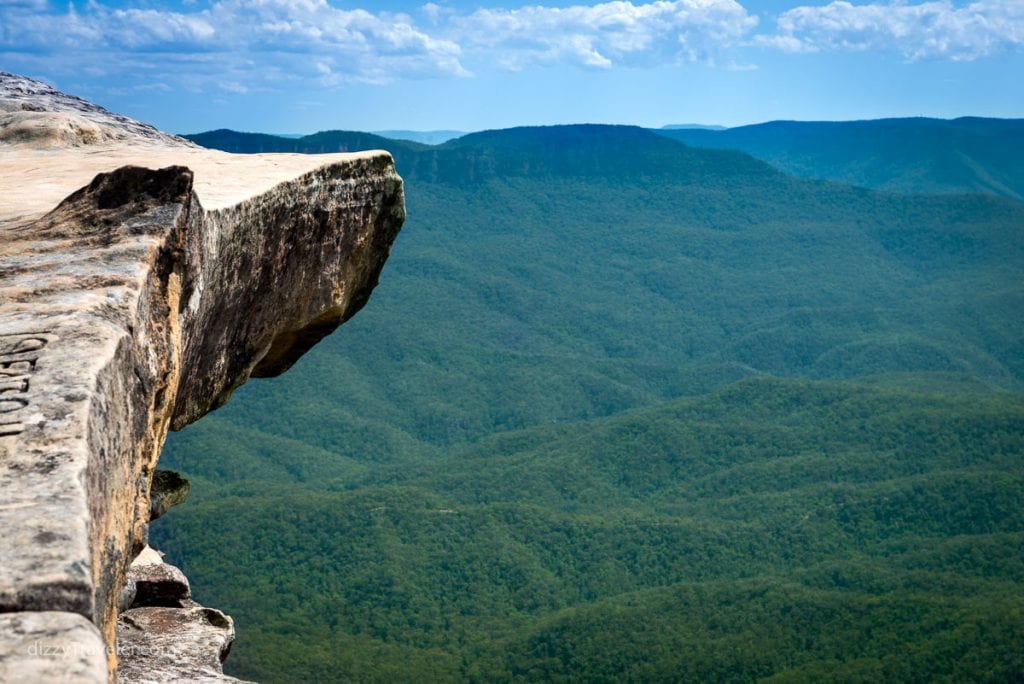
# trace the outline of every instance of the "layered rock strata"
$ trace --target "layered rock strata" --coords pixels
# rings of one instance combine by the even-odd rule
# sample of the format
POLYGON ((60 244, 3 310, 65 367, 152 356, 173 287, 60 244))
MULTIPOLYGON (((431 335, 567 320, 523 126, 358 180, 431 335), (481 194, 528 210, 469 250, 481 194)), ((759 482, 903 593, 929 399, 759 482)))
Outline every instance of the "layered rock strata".
POLYGON ((235 634, 233 620, 220 611, 202 606, 192 600, 189 582, 179 569, 164 562, 158 552, 147 546, 128 568, 126 587, 131 587, 131 604, 120 613, 117 626, 117 651, 120 681, 136 683, 217 682, 224 683, 241 681, 223 674, 222 665, 230 650, 235 634))
MULTIPOLYGON (((405 216, 401 181, 387 152, 316 156, 284 155, 235 156, 205 150, 60 94, 42 84, 0 73, 0 139, 0 613, 21 631, 0 630, 0 667, 33 669, 40 660, 24 651, 24 640, 42 629, 40 615, 53 616, 53 634, 74 635, 86 666, 65 659, 64 681, 97 681, 97 659, 105 676, 113 677, 117 667, 115 629, 128 566, 145 545, 151 510, 150 490, 164 436, 223 404, 247 378, 276 375, 365 304, 405 216), (45 134, 48 113, 58 133, 45 134)), ((135 622, 170 624, 182 617, 148 613, 135 622)))

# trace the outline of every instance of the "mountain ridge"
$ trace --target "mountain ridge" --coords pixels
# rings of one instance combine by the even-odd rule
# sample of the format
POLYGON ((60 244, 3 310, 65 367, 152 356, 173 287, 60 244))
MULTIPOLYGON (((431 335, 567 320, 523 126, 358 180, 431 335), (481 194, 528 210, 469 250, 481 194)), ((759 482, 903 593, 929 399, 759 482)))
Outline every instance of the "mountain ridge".
POLYGON ((981 117, 961 117, 954 119, 915 117, 833 122, 827 121, 774 121, 717 131, 699 130, 654 130, 659 134, 696 146, 744 151, 789 173, 806 178, 820 178, 878 189, 906 192, 950 192, 979 191, 1003 196, 1019 202, 1024 201, 1024 175, 1016 161, 1024 152, 1024 119, 997 119, 981 117))
POLYGON ((688 146, 675 143, 666 145, 664 139, 641 127, 594 124, 575 124, 488 130, 471 133, 438 145, 426 145, 409 141, 397 141, 355 131, 327 131, 295 139, 259 134, 240 133, 226 129, 185 136, 191 141, 225 151, 246 153, 259 151, 313 153, 346 152, 387 147, 409 177, 434 182, 478 182, 489 177, 543 173, 558 175, 577 175, 626 174, 655 176, 669 174, 701 175, 713 171, 741 176, 752 173, 778 175, 774 169, 741 153, 726 151, 691 151, 688 146), (697 163, 702 168, 694 169, 689 165, 697 163))
MULTIPOLYGON (((809 122, 780 120, 731 128, 676 128, 646 129, 636 126, 597 124, 529 126, 473 132, 435 145, 387 138, 357 131, 326 131, 299 138, 240 133, 226 129, 183 136, 194 142, 233 153, 262 151, 316 153, 388 148, 413 176, 429 180, 458 177, 460 183, 514 170, 515 162, 506 158, 507 168, 496 169, 493 154, 504 146, 506 155, 513 140, 535 141, 534 134, 544 135, 550 144, 583 144, 589 132, 632 136, 632 141, 622 140, 619 163, 628 158, 630 144, 639 145, 633 153, 653 153, 647 173, 669 173, 680 168, 666 163, 671 154, 637 133, 643 131, 699 149, 739 152, 792 176, 905 194, 938 193, 985 193, 1024 203, 1024 174, 1014 160, 1024 153, 1024 119, 997 119, 967 116, 954 119, 904 118, 809 122), (467 159, 468 150, 476 149, 477 157, 467 159), (924 150, 914 147, 923 135, 924 150), (997 136, 1010 135, 1009 141, 997 136)), ((596 173, 607 172, 614 160, 583 157, 547 167, 554 173, 585 173, 587 163, 601 161, 596 173)), ((748 162, 739 157, 718 157, 717 164, 753 171, 748 162)))

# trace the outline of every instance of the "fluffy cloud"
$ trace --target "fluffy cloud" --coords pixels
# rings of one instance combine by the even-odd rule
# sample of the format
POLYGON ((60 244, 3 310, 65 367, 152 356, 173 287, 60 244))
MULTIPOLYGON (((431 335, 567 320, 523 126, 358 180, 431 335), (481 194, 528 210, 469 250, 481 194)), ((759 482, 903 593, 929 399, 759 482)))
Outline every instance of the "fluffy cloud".
POLYGON ((824 6, 800 6, 783 13, 778 19, 779 34, 757 37, 758 43, 790 52, 814 52, 827 50, 895 52, 910 60, 931 59, 971 60, 1004 50, 1024 46, 1024 2, 1020 0, 980 0, 960 7, 946 0, 913 4, 902 3, 856 5, 839 0, 824 6))
POLYGON ((37 59, 67 55, 79 63, 85 55, 94 68, 154 71, 181 61, 194 65, 190 78, 228 84, 227 90, 238 91, 243 81, 271 81, 277 78, 319 78, 329 83, 341 80, 380 81, 403 77, 464 75, 459 46, 450 40, 434 37, 417 28, 408 15, 337 9, 323 0, 219 0, 206 9, 189 12, 178 12, 149 9, 112 9, 92 1, 79 13, 72 4, 65 14, 49 14, 10 5, 10 0, 0 1, 0 40, 0 50, 10 55, 32 53, 37 59))
POLYGON ((659 0, 645 4, 620 1, 562 7, 533 6, 514 9, 483 9, 467 14, 431 3, 424 4, 420 18, 425 29, 407 14, 336 8, 324 0, 216 0, 205 9, 173 11, 152 8, 114 9, 91 0, 79 11, 70 3, 68 11, 46 10, 46 0, 0 0, 0 52, 13 59, 32 57, 37 68, 51 68, 63 58, 68 71, 86 61, 95 70, 132 72, 171 81, 183 64, 188 65, 192 84, 215 84, 232 91, 291 78, 309 79, 328 86, 345 81, 383 82, 397 78, 467 76, 471 70, 520 69, 533 65, 570 64, 591 68, 713 59, 715 53, 732 45, 753 30, 758 21, 734 0, 659 0))
POLYGON ((0 0, 0 12, 6 8, 18 8, 29 9, 37 11, 42 11, 46 9, 47 5, 47 0, 0 0))
POLYGON ((675 0, 636 5, 630 2, 619 1, 587 6, 579 5, 562 8, 531 6, 515 9, 481 9, 469 15, 451 19, 451 32, 467 50, 493 60, 507 68, 518 69, 534 64, 571 63, 586 67, 606 68, 618 64, 644 64, 707 59, 722 49, 730 47, 756 26, 758 20, 733 0, 675 0))
POLYGON ((136 8, 112 8, 97 0, 0 0, 0 57, 8 68, 19 68, 33 73, 117 75, 131 88, 159 82, 235 92, 271 87, 298 79, 315 86, 331 86, 348 81, 383 82, 401 78, 460 77, 497 68, 515 70, 562 63, 590 69, 700 62, 753 68, 744 52, 752 44, 791 52, 874 50, 895 52, 907 58, 972 59, 1024 44, 1024 0, 981 0, 958 6, 950 0, 856 4, 840 0, 825 5, 796 7, 778 16, 775 31, 754 36, 759 20, 737 0, 624 0, 564 6, 530 5, 508 9, 490 8, 467 12, 428 1, 414 17, 407 14, 335 7, 326 0, 214 0, 205 7, 187 0, 175 10, 161 8, 160 0, 140 0, 136 8))

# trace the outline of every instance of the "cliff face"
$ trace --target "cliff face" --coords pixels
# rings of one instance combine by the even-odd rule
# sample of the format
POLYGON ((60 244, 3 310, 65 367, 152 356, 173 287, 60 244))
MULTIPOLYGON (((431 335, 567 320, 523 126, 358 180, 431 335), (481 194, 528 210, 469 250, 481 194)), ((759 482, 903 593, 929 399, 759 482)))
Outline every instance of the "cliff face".
POLYGON ((0 613, 0 680, 38 679, 41 666, 71 668, 57 677, 91 682, 116 672, 115 625, 127 568, 146 543, 151 482, 167 429, 178 429, 220 405, 248 378, 278 374, 366 303, 405 215, 402 185, 386 152, 304 157, 293 155, 238 158, 205 150, 94 108, 27 80, 0 73, 0 112, 34 112, 30 120, 44 128, 47 112, 68 135, 3 135, 4 122, 24 128, 25 116, 0 121, 0 275, 0 613), (51 658, 39 654, 59 638, 71 640, 78 658, 51 658), (57 207, 45 212, 46 199, 66 195, 57 207), (80 180, 98 173, 84 188, 80 180), (33 634, 39 646, 29 654, 33 634))

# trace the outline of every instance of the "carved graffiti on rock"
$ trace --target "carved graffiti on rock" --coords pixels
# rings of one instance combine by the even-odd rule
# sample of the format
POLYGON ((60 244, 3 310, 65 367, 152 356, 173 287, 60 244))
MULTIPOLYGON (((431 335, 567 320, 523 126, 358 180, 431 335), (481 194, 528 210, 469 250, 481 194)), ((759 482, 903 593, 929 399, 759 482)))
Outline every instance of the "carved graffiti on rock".
POLYGON ((0 334, 0 437, 16 435, 24 431, 25 427, 21 419, 23 412, 30 404, 29 391, 31 387, 31 376, 34 372, 39 358, 39 353, 50 343, 50 336, 46 333, 21 333, 17 334, 0 334))

